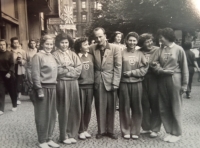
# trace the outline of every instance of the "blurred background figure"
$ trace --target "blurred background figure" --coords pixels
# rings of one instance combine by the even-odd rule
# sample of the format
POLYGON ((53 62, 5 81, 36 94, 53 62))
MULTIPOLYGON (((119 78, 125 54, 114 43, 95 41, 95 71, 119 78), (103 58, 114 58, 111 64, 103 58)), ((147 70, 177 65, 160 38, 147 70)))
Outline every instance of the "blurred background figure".
POLYGON ((26 52, 26 61, 27 59, 26 68, 26 74, 27 80, 29 84, 30 87, 32 85, 31 70, 31 65, 33 56, 37 53, 36 42, 35 40, 31 39, 30 41, 29 39, 28 48, 26 52))
POLYGON ((15 68, 16 84, 16 89, 18 96, 17 104, 20 105, 21 103, 20 99, 21 97, 21 93, 23 89, 23 81, 25 78, 25 72, 26 56, 26 52, 22 49, 21 48, 21 44, 20 46, 19 39, 16 37, 14 37, 10 39, 11 43, 11 49, 12 47, 11 52, 13 53, 14 59, 15 68))
POLYGON ((12 111, 16 111, 17 109, 17 93, 15 87, 14 65, 14 61, 13 56, 11 52, 6 50, 7 46, 7 44, 5 40, 4 39, 0 39, 0 114, 1 116, 4 112, 5 98, 5 94, 6 90, 7 90, 11 98, 12 102, 12 107, 13 105, 12 111))
POLYGON ((186 93, 186 97, 189 99, 191 97, 190 93, 191 95, 192 83, 193 77, 195 72, 195 68, 197 68, 197 71, 200 72, 200 70, 196 60, 195 55, 190 49, 192 48, 192 43, 190 42, 186 42, 185 44, 184 42, 183 48, 184 48, 187 59, 188 68, 189 72, 189 80, 186 93))
POLYGON ((124 45, 124 40, 123 33, 119 31, 115 31, 111 37, 111 38, 109 42, 114 44, 119 45, 120 49, 123 50, 127 47, 124 45))

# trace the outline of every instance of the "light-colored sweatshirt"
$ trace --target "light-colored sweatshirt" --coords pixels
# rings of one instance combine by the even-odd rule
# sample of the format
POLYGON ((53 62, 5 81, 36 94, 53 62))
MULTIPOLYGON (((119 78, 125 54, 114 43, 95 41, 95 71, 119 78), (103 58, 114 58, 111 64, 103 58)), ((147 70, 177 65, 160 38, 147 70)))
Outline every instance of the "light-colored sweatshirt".
POLYGON ((127 48, 122 51, 122 73, 121 82, 130 83, 134 83, 139 82, 143 80, 146 73, 147 73, 148 67, 148 62, 146 58, 142 52, 138 50, 130 51, 129 52, 127 48), (126 77, 122 74, 125 72, 126 72, 129 71, 131 72, 131 76, 130 77, 126 77))
POLYGON ((42 50, 36 54, 35 55, 32 59, 32 63, 31 72, 32 80, 34 89, 42 89, 45 84, 45 87, 52 85, 54 85, 58 82, 56 81, 57 77, 57 64, 54 58, 51 53, 47 54, 42 50))
POLYGON ((81 73, 82 67, 82 66, 81 62, 79 58, 73 51, 69 50, 68 50, 65 52, 63 52, 59 49, 54 52, 53 51, 53 55, 58 65, 58 75, 57 79, 60 80, 65 80, 69 81, 76 80, 78 79, 81 73))
POLYGON ((164 48, 157 50, 157 51, 154 58, 154 62, 157 62, 161 65, 159 66, 154 67, 155 72, 158 74, 164 73, 163 72, 163 70, 171 70, 175 72, 173 73, 181 73, 182 77, 182 86, 186 88, 188 83, 189 74, 188 72, 187 59, 184 51, 183 48, 178 45, 174 43, 172 45, 168 47, 166 45, 164 48))

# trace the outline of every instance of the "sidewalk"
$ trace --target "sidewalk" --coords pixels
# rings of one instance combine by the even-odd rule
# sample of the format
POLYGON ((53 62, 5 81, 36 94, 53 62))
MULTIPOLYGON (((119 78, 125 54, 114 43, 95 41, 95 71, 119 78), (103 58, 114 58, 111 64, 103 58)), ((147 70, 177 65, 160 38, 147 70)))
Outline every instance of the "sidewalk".
MULTIPOLYGON (((200 107, 199 109, 200 103, 200 86, 193 86, 193 90, 191 96, 193 97, 190 99, 183 98, 183 114, 184 112, 183 121, 183 136, 180 142, 174 143, 167 143, 161 140, 165 134, 162 126, 162 128, 158 138, 153 139, 148 137, 148 135, 141 135, 139 140, 126 140, 121 137, 119 121, 119 114, 120 113, 116 112, 115 130, 119 137, 117 141, 106 137, 99 140, 96 139, 95 136, 97 132, 97 127, 95 110, 93 105, 93 109, 91 121, 89 127, 89 132, 92 133, 92 138, 84 141, 78 140, 77 144, 69 145, 60 144, 62 148, 133 148, 131 147, 140 148, 199 148, 200 144, 200 107)), ((5 112, 4 115, 0 116, 0 148, 37 148, 38 144, 34 119, 33 106, 28 97, 29 96, 23 96, 22 100, 22 104, 18 107, 18 111, 16 112, 11 111, 12 106, 11 105, 10 99, 7 95, 6 100, 5 112)), ((57 122, 55 127, 53 140, 57 142, 59 137, 58 122, 57 122)))

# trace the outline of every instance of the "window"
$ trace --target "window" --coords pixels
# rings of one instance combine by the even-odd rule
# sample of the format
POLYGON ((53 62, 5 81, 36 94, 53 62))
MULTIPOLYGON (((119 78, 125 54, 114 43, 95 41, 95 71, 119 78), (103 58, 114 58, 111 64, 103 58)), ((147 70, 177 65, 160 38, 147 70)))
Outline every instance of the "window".
POLYGON ((86 19, 86 14, 83 14, 82 17, 82 22, 86 22, 87 18, 86 19))
POLYGON ((97 3, 97 10, 102 10, 102 4, 101 3, 97 3))
POLYGON ((86 1, 82 1, 82 8, 84 8, 85 10, 86 6, 86 1))
POLYGON ((97 7, 97 2, 95 0, 94 5, 94 9, 98 8, 97 7))
POLYGON ((94 4, 94 9, 98 10, 102 10, 102 4, 98 2, 95 1, 94 4))
POLYGON ((74 15, 73 17, 73 21, 76 22, 77 22, 77 15, 74 15))
POLYGON ((73 2, 73 9, 76 9, 76 2, 73 2))

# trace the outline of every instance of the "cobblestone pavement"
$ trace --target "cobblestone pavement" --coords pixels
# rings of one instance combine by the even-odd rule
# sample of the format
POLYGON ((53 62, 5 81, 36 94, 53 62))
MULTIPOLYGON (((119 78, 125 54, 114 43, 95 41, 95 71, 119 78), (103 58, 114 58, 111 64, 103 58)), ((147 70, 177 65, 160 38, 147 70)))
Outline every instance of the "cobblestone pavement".
MULTIPOLYGON (((139 148, 199 148, 200 146, 200 107, 199 109, 200 103, 200 86, 193 86, 193 90, 191 99, 184 98, 183 103, 183 114, 184 112, 183 121, 183 135, 181 141, 174 143, 167 143, 161 140, 165 134, 163 127, 162 128, 158 138, 153 139, 146 135, 141 135, 139 140, 125 140, 121 137, 119 123, 119 114, 120 113, 116 112, 115 130, 119 137, 119 140, 113 140, 109 138, 103 137, 105 138, 99 140, 95 139, 95 135, 97 131, 97 127, 95 110, 93 105, 92 118, 89 127, 89 132, 92 133, 92 138, 84 141, 78 140, 77 144, 69 145, 60 144, 61 148, 95 148, 93 147, 100 148, 130 148, 134 147, 139 148)), ((28 97, 29 96, 23 96, 22 103, 18 108, 17 112, 12 112, 11 109, 12 108, 10 100, 7 95, 6 102, 5 111, 4 115, 0 116, 0 148, 37 148, 38 146, 35 123, 34 120, 33 106, 28 97)), ((56 127, 54 131, 54 135, 53 140, 58 142, 59 138, 58 121, 56 127)))

